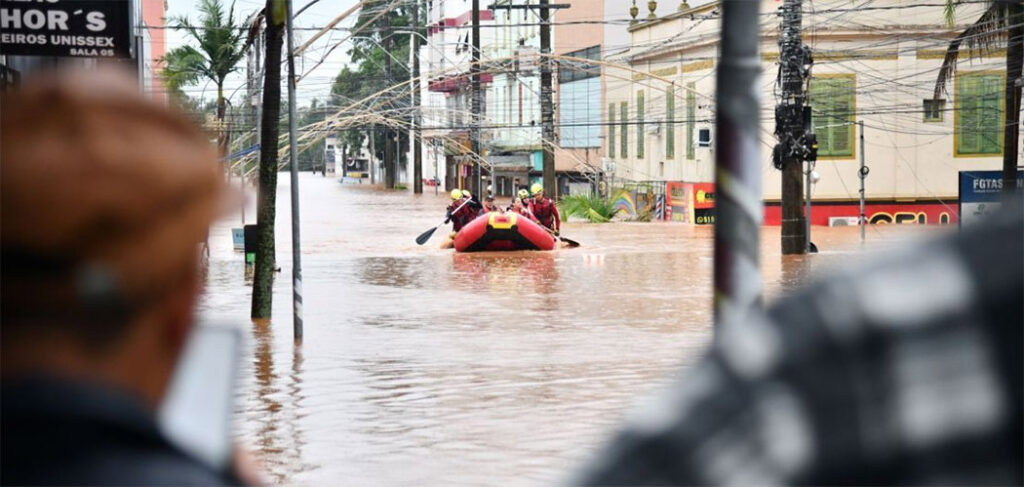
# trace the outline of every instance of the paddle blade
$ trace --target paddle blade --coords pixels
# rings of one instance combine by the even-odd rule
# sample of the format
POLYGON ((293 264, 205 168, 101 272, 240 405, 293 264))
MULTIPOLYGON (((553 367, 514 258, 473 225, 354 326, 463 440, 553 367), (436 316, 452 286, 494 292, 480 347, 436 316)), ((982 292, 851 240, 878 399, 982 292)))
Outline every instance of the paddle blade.
POLYGON ((416 238, 416 242, 418 245, 422 245, 426 243, 431 237, 437 229, 439 227, 434 227, 423 233, 416 238))
POLYGON ((559 236, 558 238, 562 241, 566 243, 572 248, 578 247, 582 244, 574 240, 559 236))

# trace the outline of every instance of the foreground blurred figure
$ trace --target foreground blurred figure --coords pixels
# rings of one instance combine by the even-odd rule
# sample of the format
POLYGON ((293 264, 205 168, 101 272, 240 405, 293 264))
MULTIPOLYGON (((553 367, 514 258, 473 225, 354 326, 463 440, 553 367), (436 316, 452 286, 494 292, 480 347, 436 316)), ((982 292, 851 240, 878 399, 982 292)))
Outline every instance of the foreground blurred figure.
POLYGON ((900 252, 847 274, 838 274, 779 301, 763 314, 756 312, 743 322, 722 324, 710 354, 667 392, 635 415, 625 429, 577 481, 585 485, 1022 485, 1024 460, 1022 351, 1024 344, 1024 219, 1019 192, 1001 214, 986 224, 964 228, 958 236, 900 252))
POLYGON ((200 288, 199 247, 223 199, 223 187, 215 153, 203 135, 186 121, 142 100, 131 80, 112 73, 77 73, 44 80, 25 80, 23 89, 5 95, 0 123, 0 194, 2 253, 0 319, 2 330, 2 483, 6 485, 44 484, 113 485, 215 485, 237 483, 231 475, 205 467, 171 445, 158 429, 154 417, 193 325, 193 308, 200 288))

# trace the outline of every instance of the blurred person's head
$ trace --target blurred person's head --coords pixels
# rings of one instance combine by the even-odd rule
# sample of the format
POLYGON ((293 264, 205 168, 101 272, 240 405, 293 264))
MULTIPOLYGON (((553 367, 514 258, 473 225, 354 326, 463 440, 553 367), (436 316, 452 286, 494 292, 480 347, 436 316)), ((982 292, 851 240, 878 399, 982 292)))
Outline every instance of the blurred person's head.
POLYGON ((185 119, 143 99, 131 79, 116 73, 83 72, 36 80, 25 79, 21 89, 5 94, 0 122, 0 244, 1 254, 0 325, 2 329, 2 372, 5 380, 34 375, 51 375, 109 384, 133 392, 152 407, 160 401, 193 323, 193 308, 199 292, 199 245, 203 240, 220 204, 223 188, 215 151, 205 136, 185 119))

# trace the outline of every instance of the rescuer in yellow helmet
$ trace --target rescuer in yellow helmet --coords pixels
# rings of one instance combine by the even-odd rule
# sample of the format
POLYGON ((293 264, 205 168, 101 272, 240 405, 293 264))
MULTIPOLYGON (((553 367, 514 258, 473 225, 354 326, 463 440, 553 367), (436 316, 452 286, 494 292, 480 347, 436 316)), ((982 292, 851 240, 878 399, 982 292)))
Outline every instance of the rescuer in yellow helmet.
POLYGON ((473 198, 471 193, 467 190, 459 189, 453 189, 450 194, 452 200, 451 204, 447 207, 447 220, 452 222, 454 232, 458 232, 465 225, 477 217, 481 213, 482 205, 473 198))
POLYGON ((560 230, 560 216, 555 202, 551 199, 544 196, 543 185, 536 183, 531 186, 531 191, 533 198, 529 200, 529 211, 537 220, 542 225, 548 228, 557 236, 560 230))

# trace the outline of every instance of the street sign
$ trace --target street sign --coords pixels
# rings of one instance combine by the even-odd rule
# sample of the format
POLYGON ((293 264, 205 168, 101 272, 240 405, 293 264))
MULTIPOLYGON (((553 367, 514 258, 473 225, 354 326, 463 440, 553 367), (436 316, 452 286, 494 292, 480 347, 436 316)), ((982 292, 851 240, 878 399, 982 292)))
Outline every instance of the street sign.
MULTIPOLYGON (((1002 187, 1002 171, 959 171, 959 216, 961 225, 968 224, 981 219, 988 214, 994 213, 1000 206, 1002 187)), ((1024 190, 1024 172, 1018 171, 1017 187, 1019 191, 1024 190)))
POLYGON ((49 0, 38 2, 26 2, 22 0, 0 0, 0 54, 10 55, 96 58, 101 57, 130 57, 131 38, 130 29, 130 2, 123 0, 49 0))

